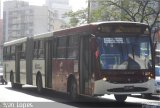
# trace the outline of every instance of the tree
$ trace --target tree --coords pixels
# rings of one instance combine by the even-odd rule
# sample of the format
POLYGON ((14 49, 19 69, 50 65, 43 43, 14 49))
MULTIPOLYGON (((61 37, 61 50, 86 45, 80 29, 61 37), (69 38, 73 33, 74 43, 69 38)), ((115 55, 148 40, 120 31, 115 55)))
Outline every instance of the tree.
MULTIPOLYGON (((131 21, 138 22, 147 23, 152 28, 158 20, 159 18, 160 20, 160 0, 89 0, 91 4, 94 3, 98 4, 98 7, 94 9, 94 8, 89 7, 90 11, 90 22, 102 21, 119 20, 131 21)), ((80 10, 76 12, 72 12, 72 16, 71 14, 67 14, 72 18, 76 18, 77 20, 76 24, 86 23, 88 17, 87 11, 89 9, 83 9, 85 10, 80 10)))
POLYGON ((96 1, 99 3, 99 4, 101 8, 102 6, 105 12, 105 9, 112 6, 116 8, 114 9, 118 9, 114 11, 119 11, 119 15, 121 19, 119 20, 126 20, 130 21, 146 23, 151 26, 151 28, 154 26, 158 19, 160 14, 160 0, 111 0, 103 1, 105 0, 96 1))
POLYGON ((87 7, 86 9, 79 10, 75 12, 71 11, 70 11, 66 13, 65 12, 65 17, 69 17, 70 19, 69 23, 71 24, 68 26, 72 27, 83 24, 87 22, 87 16, 88 18, 87 14, 88 15, 87 11, 87 7))

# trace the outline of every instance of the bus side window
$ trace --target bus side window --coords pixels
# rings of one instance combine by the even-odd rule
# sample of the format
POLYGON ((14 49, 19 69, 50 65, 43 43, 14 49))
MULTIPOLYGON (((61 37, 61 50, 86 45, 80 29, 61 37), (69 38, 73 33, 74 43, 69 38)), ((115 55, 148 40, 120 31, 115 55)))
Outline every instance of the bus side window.
POLYGON ((57 38, 54 38, 52 41, 52 51, 53 49, 52 57, 55 58, 56 58, 56 50, 57 42, 57 38))
POLYGON ((38 51, 39 49, 38 53, 38 57, 43 58, 44 58, 44 41, 42 40, 40 41, 39 42, 39 47, 38 51))
POLYGON ((70 36, 69 39, 68 49, 67 54, 68 58, 78 59, 78 50, 79 52, 78 47, 78 41, 79 37, 77 36, 70 36))
POLYGON ((22 46, 21 52, 21 56, 22 58, 20 59, 25 59, 26 57, 26 43, 23 43, 22 46))
POLYGON ((20 59, 22 59, 22 44, 21 44, 19 45, 18 46, 18 52, 20 55, 20 59))
POLYGON ((7 47, 4 47, 3 50, 3 59, 6 60, 7 60, 6 55, 7 57, 7 47))
POLYGON ((66 49, 67 37, 60 37, 59 39, 58 37, 57 50, 57 55, 56 53, 57 58, 66 58, 66 49))
POLYGON ((37 57, 38 49, 38 41, 34 41, 34 47, 33 51, 34 49, 33 53, 34 51, 33 56, 35 58, 39 58, 37 57))
POLYGON ((15 60, 15 46, 11 46, 11 59, 14 60, 15 60))
POLYGON ((10 60, 10 46, 7 47, 6 56, 6 60, 10 60))

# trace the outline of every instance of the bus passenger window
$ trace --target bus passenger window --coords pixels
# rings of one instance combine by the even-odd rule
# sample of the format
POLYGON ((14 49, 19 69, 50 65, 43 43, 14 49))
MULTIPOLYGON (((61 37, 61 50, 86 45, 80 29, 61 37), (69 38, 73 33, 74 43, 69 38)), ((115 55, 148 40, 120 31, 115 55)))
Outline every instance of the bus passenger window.
POLYGON ((26 51, 26 43, 23 43, 22 45, 21 56, 22 58, 20 59, 25 59, 26 57, 26 53, 25 55, 26 51))
POLYGON ((39 48, 38 51, 39 49, 38 54, 39 59, 40 58, 44 58, 44 41, 40 40, 42 41, 39 41, 39 48))
POLYGON ((35 41, 34 44, 34 49, 33 53, 34 51, 33 56, 35 58, 37 58, 38 46, 38 41, 35 41))
POLYGON ((67 38, 65 37, 60 38, 58 39, 57 52, 57 58, 66 58, 66 48, 67 38))
POLYGON ((6 60, 7 60, 6 56, 7 58, 7 47, 4 47, 3 50, 3 59, 6 60))
POLYGON ((69 39, 68 49, 67 54, 68 58, 71 58, 78 59, 78 44, 79 40, 78 42, 79 37, 77 36, 70 36, 69 39))
POLYGON ((11 46, 11 59, 14 60, 15 60, 15 46, 11 46))
POLYGON ((10 60, 10 46, 8 46, 7 49, 6 54, 7 52, 6 56, 6 59, 9 60, 10 60))

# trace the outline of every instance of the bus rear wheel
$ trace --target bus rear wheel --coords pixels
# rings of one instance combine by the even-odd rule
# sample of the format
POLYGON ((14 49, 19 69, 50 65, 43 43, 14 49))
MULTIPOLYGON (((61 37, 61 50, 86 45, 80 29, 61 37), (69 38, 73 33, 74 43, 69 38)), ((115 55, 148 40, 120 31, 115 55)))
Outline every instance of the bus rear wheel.
POLYGON ((127 95, 114 95, 115 99, 119 102, 123 102, 127 99, 127 95))
POLYGON ((76 100, 77 96, 77 84, 75 79, 72 79, 70 83, 69 94, 69 95, 71 99, 72 100, 76 100))
POLYGON ((43 91, 42 82, 42 78, 40 74, 38 74, 37 77, 37 90, 40 95, 43 91))

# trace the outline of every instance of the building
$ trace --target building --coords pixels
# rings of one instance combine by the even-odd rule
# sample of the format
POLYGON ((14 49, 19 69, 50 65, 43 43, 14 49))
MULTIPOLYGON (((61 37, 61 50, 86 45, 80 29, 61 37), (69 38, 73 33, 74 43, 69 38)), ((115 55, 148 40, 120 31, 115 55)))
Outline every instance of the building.
POLYGON ((1 62, 3 57, 3 20, 1 18, 2 17, 1 14, 1 2, 0 0, 0 64, 1 66, 1 62))
POLYGON ((1 18, 1 9, 2 7, 1 2, 3 1, 0 0, 0 20, 1 18))
POLYGON ((72 9, 71 8, 69 5, 69 0, 46 0, 46 6, 48 6, 50 10, 51 9, 55 14, 55 18, 60 19, 64 19, 64 14, 72 9))
POLYGON ((1 62, 3 57, 3 21, 4 20, 0 19, 0 64, 1 66, 1 62))
POLYGON ((54 15, 54 30, 63 29, 65 28, 63 27, 67 27, 67 23, 69 22, 69 19, 64 17, 64 14, 67 12, 71 11, 71 7, 69 5, 69 0, 46 0, 46 4, 44 5, 48 6, 49 9, 53 11, 54 15), (58 25, 59 26, 56 25, 57 23, 58 25))
POLYGON ((14 0, 12 1, 6 1, 4 2, 3 15, 4 25, 4 29, 3 36, 4 34, 4 39, 5 43, 7 41, 13 40, 18 38, 27 37, 42 33, 52 31, 53 29, 53 16, 54 18, 53 12, 49 10, 47 6, 32 6, 27 2, 14 0))

